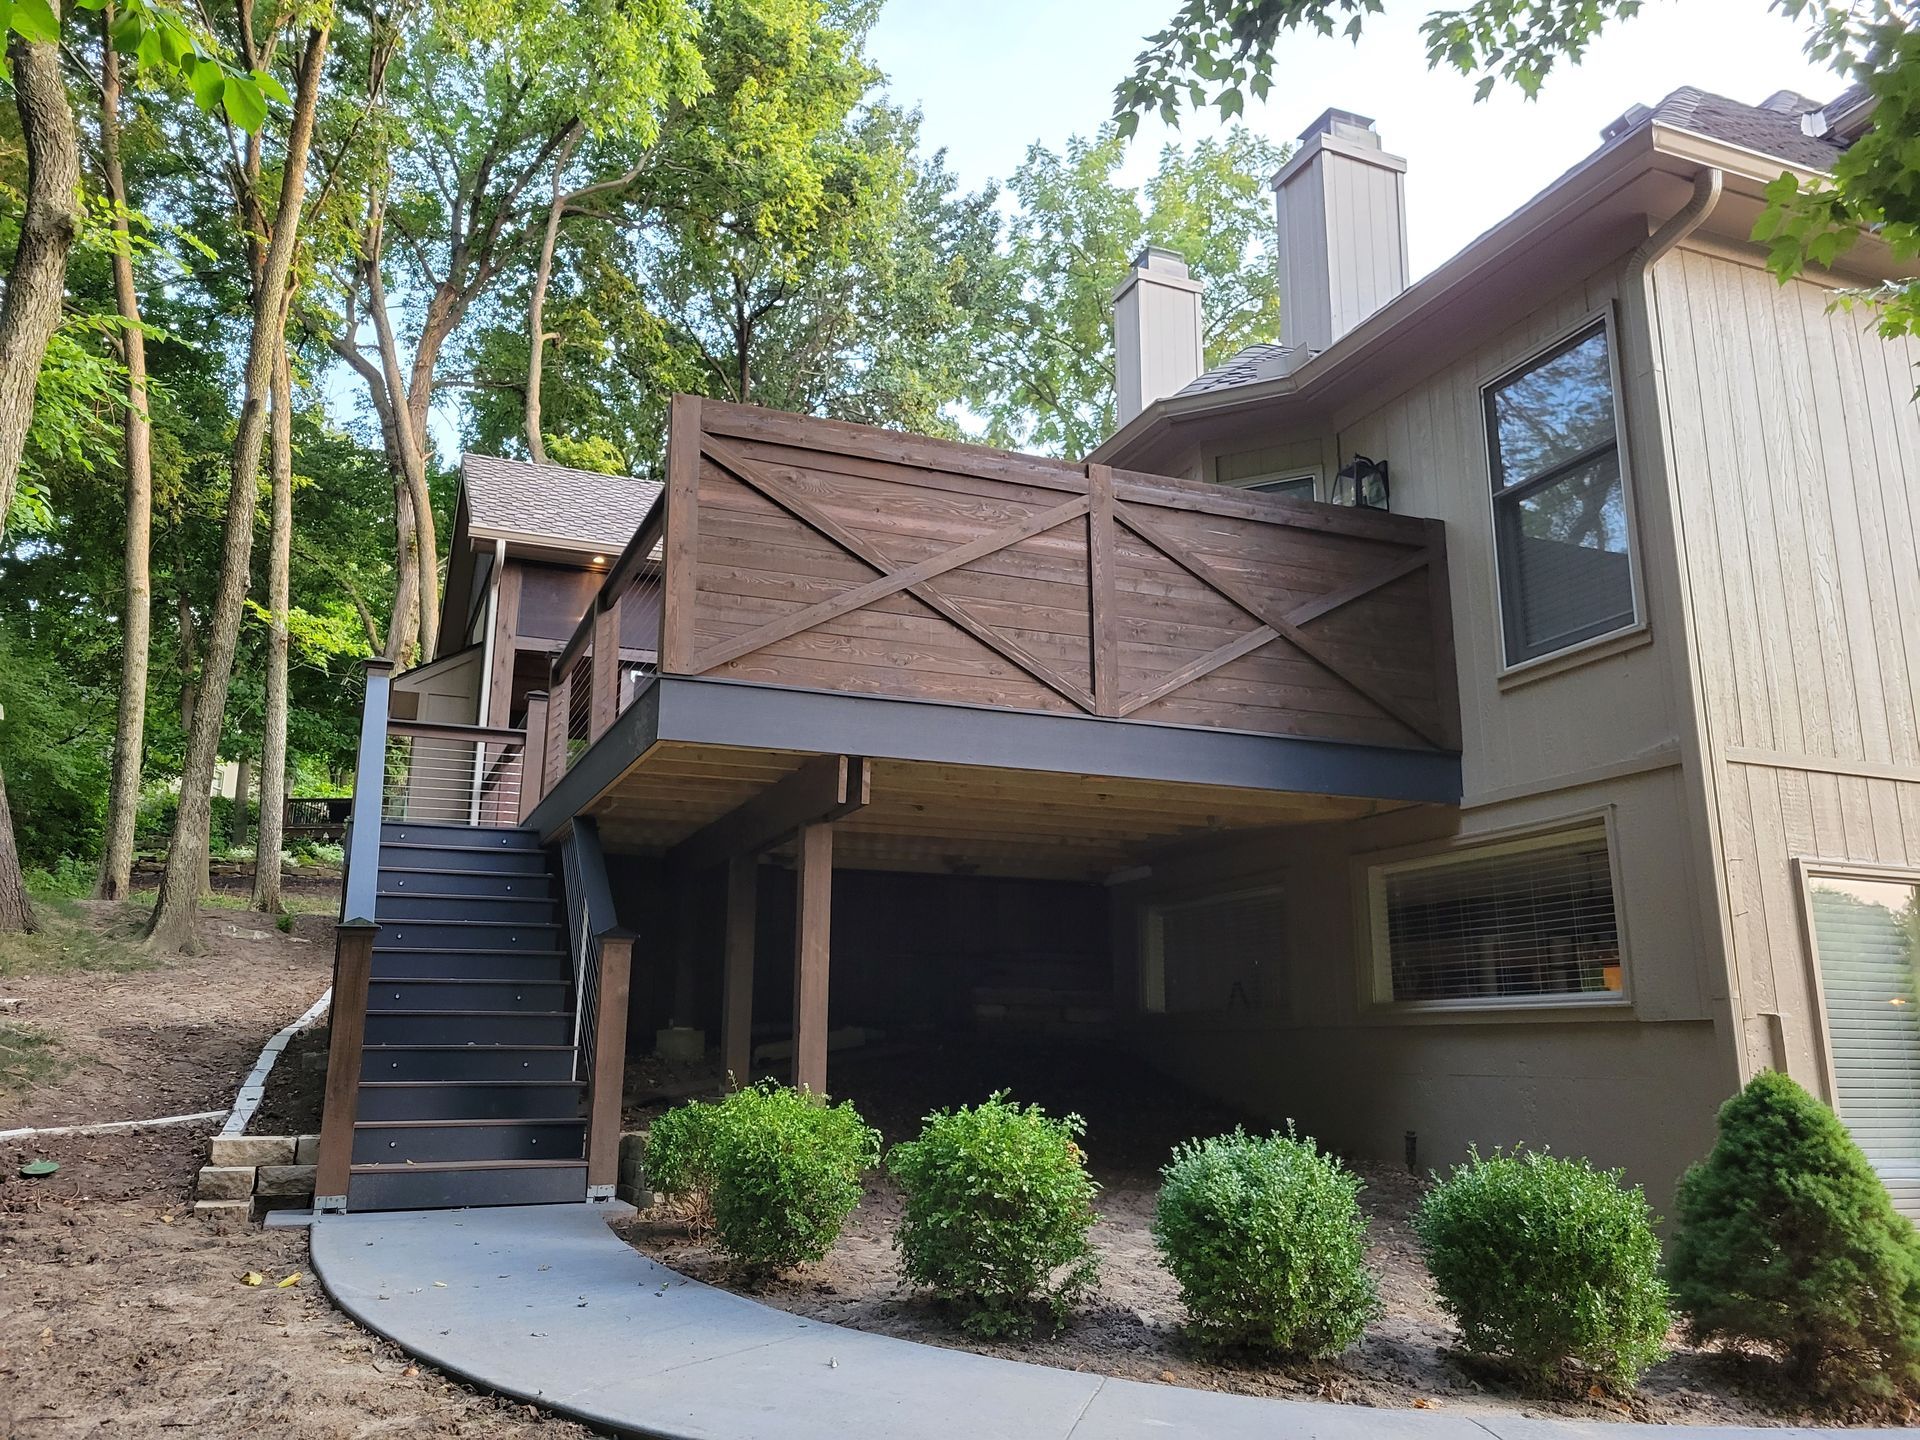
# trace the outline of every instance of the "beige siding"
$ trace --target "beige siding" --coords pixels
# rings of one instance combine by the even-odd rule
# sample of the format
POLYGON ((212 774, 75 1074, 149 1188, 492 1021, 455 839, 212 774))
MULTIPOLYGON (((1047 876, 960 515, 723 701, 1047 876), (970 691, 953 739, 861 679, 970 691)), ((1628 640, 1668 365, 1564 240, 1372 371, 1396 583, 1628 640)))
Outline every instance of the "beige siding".
POLYGON ((1655 289, 1694 641, 1723 851, 1748 1070, 1783 1063, 1798 1079, 1821 1086, 1816 1007, 1795 858, 1920 870, 1920 552, 1920 414, 1912 400, 1920 345, 1879 340, 1864 317, 1829 309, 1830 290, 1805 280, 1782 287, 1749 259, 1706 247, 1675 252, 1655 270, 1655 289))
MULTIPOLYGON (((1350 1151, 1388 1162, 1399 1158, 1406 1130, 1418 1132, 1422 1166, 1457 1159, 1467 1148, 1525 1140, 1626 1168, 1665 1206, 1681 1170, 1711 1144, 1713 1113, 1737 1082, 1704 787, 1700 776, 1679 573, 1662 478, 1647 346, 1620 291, 1630 272, 1624 255, 1538 305, 1526 320, 1474 346, 1400 394, 1375 400, 1314 433, 1343 460, 1359 452, 1391 463, 1393 510, 1445 521, 1463 733, 1464 808, 1300 830, 1249 849, 1195 858, 1185 871, 1161 865, 1133 899, 1276 874, 1291 897, 1284 959, 1293 987, 1285 1014, 1144 1018, 1142 1039, 1155 1063, 1276 1119, 1289 1117, 1350 1151), (1462 841, 1601 814, 1611 818, 1631 1008, 1411 1015, 1369 1005, 1365 977, 1371 929, 1363 898, 1367 859, 1415 841, 1462 841), (1644 633, 1523 674, 1504 674, 1480 387, 1601 314, 1610 318, 1625 393, 1623 446, 1633 498, 1644 633)), ((1314 436, 1278 431, 1270 444, 1298 443, 1314 436)))

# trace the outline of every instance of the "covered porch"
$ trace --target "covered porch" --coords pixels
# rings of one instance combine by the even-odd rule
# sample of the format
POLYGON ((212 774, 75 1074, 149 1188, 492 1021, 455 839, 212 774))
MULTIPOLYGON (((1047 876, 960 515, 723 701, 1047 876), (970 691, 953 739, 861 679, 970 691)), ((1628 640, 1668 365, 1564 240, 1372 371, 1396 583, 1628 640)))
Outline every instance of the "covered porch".
POLYGON ((665 1026, 706 1031, 734 1077, 754 1074, 756 1030, 797 1083, 827 1092, 830 1036, 879 1014, 922 1024, 1045 1019, 1095 1029, 1121 998, 1107 940, 1113 882, 1211 839, 1457 803, 1460 789, 1442 534, 1433 524, 683 398, 676 400, 666 494, 616 563, 527 714, 522 814, 550 842, 590 829, 600 841, 624 926, 636 932, 629 1049, 646 1049, 665 1026), (898 943, 916 925, 948 932, 927 946, 898 943))

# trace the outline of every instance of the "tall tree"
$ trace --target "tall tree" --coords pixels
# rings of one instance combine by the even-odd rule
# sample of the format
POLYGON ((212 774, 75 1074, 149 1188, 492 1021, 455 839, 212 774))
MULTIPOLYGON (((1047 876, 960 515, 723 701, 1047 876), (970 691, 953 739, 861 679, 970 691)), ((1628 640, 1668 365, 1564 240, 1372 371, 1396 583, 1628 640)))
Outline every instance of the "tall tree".
MULTIPOLYGON (((148 944, 156 949, 191 954, 199 949, 198 910, 202 870, 209 846, 210 790, 249 581, 261 451, 268 420, 269 391, 285 337, 287 288, 305 198, 308 162, 330 33, 330 19, 322 13, 309 24, 297 66, 292 108, 269 239, 253 286, 250 335, 239 420, 234 439, 219 582, 194 718, 188 736, 179 803, 157 903, 147 929, 148 944)), ((251 10, 248 0, 238 0, 243 40, 251 46, 251 10)))
POLYGON ((293 526, 292 381, 283 323, 283 341, 275 360, 271 396, 269 463, 271 487, 267 617, 269 632, 254 874, 251 908, 269 913, 280 912, 281 852, 287 783, 290 575, 293 526))
MULTIPOLYGON (((1802 181, 1785 173, 1770 190, 1753 237, 1770 247, 1769 265, 1783 281, 1811 265, 1827 265, 1867 233, 1876 234, 1902 262, 1920 258, 1920 49, 1920 10, 1909 0, 1771 0, 1768 7, 1806 24, 1808 56, 1836 67, 1876 103, 1871 126, 1837 161, 1831 180, 1802 181)), ((1242 112, 1247 92, 1263 100, 1273 87, 1276 49, 1283 35, 1298 31, 1359 40, 1370 17, 1383 11, 1383 0, 1183 0, 1164 29, 1148 36, 1131 72, 1115 86, 1115 117, 1122 135, 1132 135, 1141 115, 1154 110, 1171 125, 1184 108, 1213 104, 1225 118, 1242 112)), ((1637 15, 1644 0, 1473 0, 1463 8, 1430 10, 1421 23, 1430 67, 1447 66, 1475 80, 1475 99, 1483 99, 1502 81, 1534 97, 1560 60, 1578 64, 1588 46, 1609 24, 1637 15)), ((1920 279, 1842 297, 1875 308, 1886 335, 1920 333, 1920 279)))
POLYGON ((100 136, 101 166, 114 236, 113 275, 116 304, 121 323, 121 351, 126 371, 126 401, 122 443, 126 504, 121 676, 105 842, 95 894, 100 899, 121 900, 129 894, 136 821, 142 779, 151 623, 151 562, 152 488, 151 433, 145 339, 135 275, 129 200, 121 153, 121 61, 110 40, 114 11, 109 3, 102 11, 100 136))
POLYGON ((1165 147, 1154 175, 1138 191, 1115 178, 1124 157, 1124 141, 1110 127, 1091 140, 1074 137, 1059 154, 1036 144, 1008 182, 1018 206, 1010 220, 999 304, 983 314, 981 358, 967 391, 968 404, 985 419, 990 443, 1078 456, 1092 450, 1113 428, 1114 368, 1109 312, 1112 292, 1143 244, 1177 248, 1204 285, 1203 334, 1207 361, 1216 364, 1252 341, 1273 338, 1278 328, 1277 269, 1266 182, 1287 153, 1241 127, 1185 150, 1165 147))

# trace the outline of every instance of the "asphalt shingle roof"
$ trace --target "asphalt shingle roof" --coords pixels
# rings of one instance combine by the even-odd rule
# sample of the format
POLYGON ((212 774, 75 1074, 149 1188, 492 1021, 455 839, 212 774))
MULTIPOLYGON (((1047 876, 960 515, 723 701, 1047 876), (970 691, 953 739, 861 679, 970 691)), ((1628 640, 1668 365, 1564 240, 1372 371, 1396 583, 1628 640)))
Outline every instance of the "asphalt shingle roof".
POLYGON ((662 488, 657 481, 468 453, 461 460, 471 530, 539 536, 587 550, 618 552, 632 537, 662 488))
POLYGON ((1237 387, 1285 373, 1292 347, 1268 342, 1256 342, 1245 347, 1220 365, 1204 372, 1180 390, 1178 394, 1194 394, 1237 387))
POLYGON ((1778 92, 1759 105, 1750 105, 1691 87, 1684 87, 1671 93, 1652 108, 1652 117, 1662 123, 1778 158, 1798 167, 1830 171, 1843 148, 1827 140, 1808 135, 1800 122, 1803 114, 1821 109, 1822 103, 1787 91, 1778 92))

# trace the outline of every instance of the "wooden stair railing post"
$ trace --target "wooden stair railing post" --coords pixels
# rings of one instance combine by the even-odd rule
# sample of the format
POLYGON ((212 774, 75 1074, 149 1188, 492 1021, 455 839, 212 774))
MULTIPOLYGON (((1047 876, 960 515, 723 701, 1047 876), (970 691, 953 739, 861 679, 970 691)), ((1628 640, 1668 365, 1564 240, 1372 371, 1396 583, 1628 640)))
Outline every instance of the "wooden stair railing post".
POLYGON ((600 933, 596 942, 599 968, 595 1017, 594 1069, 589 1081, 587 1141, 587 1199, 606 1200, 614 1197, 618 1176, 629 988, 633 934, 617 927, 600 933))
POLYGON ((561 674, 555 683, 549 702, 547 738, 543 760, 545 768, 545 783, 542 791, 551 791, 568 770, 569 726, 569 715, 571 703, 571 675, 561 674))
POLYGON ((601 608, 597 599, 594 603, 592 652, 594 657, 589 713, 589 741, 597 741, 617 716, 620 674, 619 605, 601 608))
POLYGON ((546 691, 533 691, 528 694, 525 721, 526 740, 522 756, 517 820, 523 824, 546 793, 546 757, 548 741, 548 696, 546 691))
POLYGON ((329 1060, 315 1178, 315 1210, 337 1212, 346 1208, 364 1037, 372 949, 379 927, 374 917, 378 888, 388 720, 393 662, 377 658, 366 661, 366 684, 343 888, 341 918, 336 928, 336 952, 330 1009, 329 1060))
POLYGON ((347 1207, 353 1141, 362 1064, 373 943, 380 927, 371 921, 347 920, 338 924, 329 1028, 328 1066, 314 1182, 316 1211, 344 1211, 347 1207))

